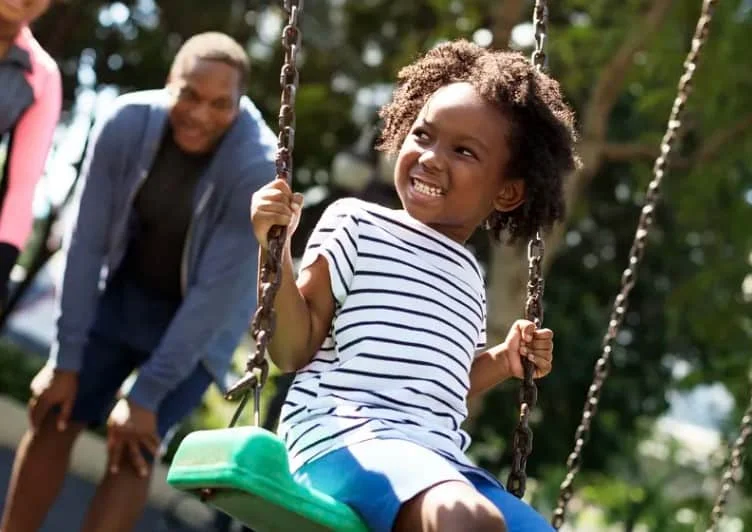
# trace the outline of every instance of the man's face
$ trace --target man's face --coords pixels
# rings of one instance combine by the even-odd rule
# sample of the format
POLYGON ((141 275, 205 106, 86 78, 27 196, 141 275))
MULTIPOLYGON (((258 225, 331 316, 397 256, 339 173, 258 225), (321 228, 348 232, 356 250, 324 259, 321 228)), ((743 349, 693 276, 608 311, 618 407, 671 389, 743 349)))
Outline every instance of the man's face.
POLYGON ((199 154, 211 151, 232 124, 237 115, 240 96, 240 73, 238 69, 221 61, 202 59, 197 59, 186 63, 171 74, 168 86, 174 98, 169 115, 175 142, 186 153, 199 154))

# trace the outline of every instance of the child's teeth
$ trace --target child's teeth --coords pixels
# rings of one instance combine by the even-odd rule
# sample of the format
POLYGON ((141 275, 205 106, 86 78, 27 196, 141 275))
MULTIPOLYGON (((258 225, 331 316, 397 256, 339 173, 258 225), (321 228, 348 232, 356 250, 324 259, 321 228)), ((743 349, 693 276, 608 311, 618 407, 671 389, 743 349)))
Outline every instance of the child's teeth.
POLYGON ((422 182, 415 180, 415 188, 420 192, 427 195, 438 196, 442 195, 441 189, 435 188, 428 185, 422 182))

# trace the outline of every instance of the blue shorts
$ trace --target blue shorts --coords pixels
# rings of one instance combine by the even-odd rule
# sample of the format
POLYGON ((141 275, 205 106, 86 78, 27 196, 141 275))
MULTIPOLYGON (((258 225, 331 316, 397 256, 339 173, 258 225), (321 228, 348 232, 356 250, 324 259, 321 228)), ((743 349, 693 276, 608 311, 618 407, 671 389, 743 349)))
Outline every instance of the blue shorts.
MULTIPOLYGON (((102 424, 106 419, 114 403, 118 391, 131 374, 146 362, 158 345, 180 305, 180 301, 166 299, 148 291, 129 279, 125 274, 120 273, 113 278, 99 301, 94 322, 84 349, 78 385, 78 392, 71 416, 72 421, 80 422, 92 427, 102 424)), ((158 434, 162 440, 171 428, 179 423, 200 405, 203 395, 214 379, 200 361, 188 377, 166 395, 157 412, 158 434)))
POLYGON ((531 507, 508 492, 486 472, 469 468, 461 471, 441 456, 414 443, 400 440, 382 440, 374 439, 333 451, 300 468, 294 475, 297 482, 323 492, 348 505, 358 513, 372 532, 391 532, 401 505, 432 486, 444 481, 457 480, 467 482, 495 505, 504 517, 508 530, 516 532, 530 532, 553 531, 552 526, 531 507))
MULTIPOLYGON (((71 416, 71 421, 84 423, 91 428, 103 424, 114 404, 117 393, 128 376, 149 358, 150 353, 141 352, 101 337, 95 334, 91 334, 85 349, 79 379, 78 392, 71 416)), ((165 396, 157 411, 157 422, 160 439, 164 439, 170 428, 179 423, 201 404, 202 397, 213 380, 211 375, 200 362, 192 373, 174 389, 165 396)))

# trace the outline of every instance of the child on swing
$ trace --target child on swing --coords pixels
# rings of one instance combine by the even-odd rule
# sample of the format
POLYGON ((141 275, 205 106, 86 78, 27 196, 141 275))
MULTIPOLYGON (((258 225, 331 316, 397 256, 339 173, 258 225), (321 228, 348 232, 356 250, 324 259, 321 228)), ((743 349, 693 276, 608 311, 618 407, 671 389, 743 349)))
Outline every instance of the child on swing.
POLYGON ((526 504, 507 492, 491 474, 473 465, 465 454, 471 439, 460 427, 467 415, 466 400, 511 377, 522 378, 522 357, 534 362, 536 379, 547 375, 552 367, 553 333, 520 319, 513 324, 504 342, 488 349, 486 342, 486 302, 483 278, 476 259, 463 245, 478 227, 488 228, 495 238, 528 239, 538 227, 548 228, 563 215, 562 179, 577 166, 572 112, 563 101, 557 82, 537 70, 519 53, 491 51, 462 40, 439 45, 399 73, 397 90, 381 112, 384 125, 380 148, 397 156, 393 180, 404 210, 394 210, 356 199, 340 199, 327 208, 311 235, 295 281, 289 242, 298 222, 303 198, 278 179, 255 193, 250 207, 254 231, 263 250, 268 249, 267 233, 274 224, 288 227, 288 242, 283 253, 282 281, 276 300, 277 329, 268 353, 280 369, 297 374, 282 411, 279 432, 286 444, 296 480, 328 494, 354 508, 372 531, 529 531, 552 530, 545 520, 526 504))

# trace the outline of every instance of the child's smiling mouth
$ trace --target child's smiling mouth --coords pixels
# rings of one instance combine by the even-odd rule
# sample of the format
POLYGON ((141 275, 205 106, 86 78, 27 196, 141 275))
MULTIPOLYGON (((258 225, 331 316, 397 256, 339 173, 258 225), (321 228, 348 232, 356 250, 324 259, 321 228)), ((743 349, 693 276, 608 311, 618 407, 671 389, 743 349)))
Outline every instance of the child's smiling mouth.
POLYGON ((440 197, 445 195, 444 189, 431 183, 425 181, 415 177, 410 178, 411 189, 416 192, 423 196, 436 197, 440 197))

